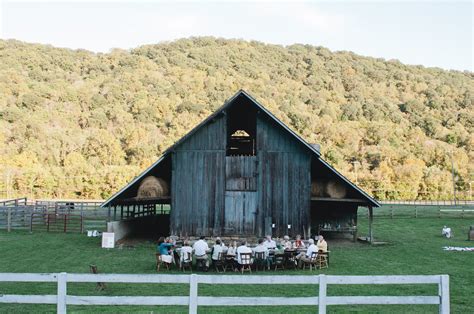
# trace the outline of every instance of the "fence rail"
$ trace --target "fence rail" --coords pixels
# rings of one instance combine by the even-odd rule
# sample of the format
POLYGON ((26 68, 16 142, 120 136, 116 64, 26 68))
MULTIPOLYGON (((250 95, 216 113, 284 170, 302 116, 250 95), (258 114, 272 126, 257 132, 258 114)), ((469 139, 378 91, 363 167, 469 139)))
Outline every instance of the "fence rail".
MULTIPOLYGON (((431 205, 418 205, 384 204, 383 206, 374 210, 373 214, 375 218, 459 218, 463 219, 466 218, 470 219, 474 218, 474 205, 431 205)), ((358 217, 368 217, 370 212, 365 208, 361 207, 358 211, 358 217)))
POLYGON ((107 209, 99 207, 101 203, 95 202, 60 202, 39 201, 32 203, 28 203, 28 205, 14 205, 14 203, 7 203, 7 205, 0 204, 0 229, 6 228, 9 231, 13 229, 26 229, 31 231, 38 230, 64 232, 82 232, 85 230, 96 230, 105 231, 107 221, 110 221, 110 214, 107 209))
POLYGON ((357 305, 380 304, 433 304, 439 306, 439 313, 446 314, 450 312, 449 275, 391 276, 328 276, 324 275, 308 276, 269 276, 195 275, 119 274, 79 274, 57 273, 52 274, 12 273, 0 273, 0 282, 57 282, 57 295, 0 295, 0 303, 16 303, 57 304, 57 313, 66 313, 67 305, 180 305, 189 307, 189 313, 197 313, 198 306, 229 306, 298 305, 317 306, 320 313, 326 313, 327 305, 357 305), (189 296, 77 296, 67 295, 67 284, 70 282, 146 283, 173 283, 190 284, 189 296), (227 285, 240 284, 313 284, 319 286, 319 295, 310 297, 220 297, 198 296, 198 284, 223 284, 227 285), (368 284, 434 284, 438 285, 438 295, 434 296, 327 296, 327 288, 329 284, 339 285, 368 284))

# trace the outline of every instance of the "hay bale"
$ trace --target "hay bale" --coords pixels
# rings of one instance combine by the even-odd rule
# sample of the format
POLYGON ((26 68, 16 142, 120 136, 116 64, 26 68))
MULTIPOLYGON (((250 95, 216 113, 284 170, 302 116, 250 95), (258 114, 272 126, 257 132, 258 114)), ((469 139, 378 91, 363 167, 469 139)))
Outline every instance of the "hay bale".
POLYGON ((168 183, 164 180, 160 178, 153 176, 147 176, 141 183, 138 189, 137 198, 147 198, 160 197, 164 197, 169 195, 169 190, 168 183))
POLYGON ((326 187, 326 183, 322 181, 313 181, 311 185, 311 195, 317 197, 322 197, 324 196, 326 187))
POLYGON ((332 198, 340 199, 345 197, 347 193, 347 189, 346 188, 343 184, 333 180, 332 180, 327 183, 326 188, 326 193, 332 198))

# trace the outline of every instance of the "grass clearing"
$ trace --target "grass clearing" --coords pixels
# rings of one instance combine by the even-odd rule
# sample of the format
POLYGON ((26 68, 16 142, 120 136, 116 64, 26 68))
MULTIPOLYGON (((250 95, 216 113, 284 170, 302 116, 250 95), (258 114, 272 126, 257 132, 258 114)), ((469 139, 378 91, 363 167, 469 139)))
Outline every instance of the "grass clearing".
MULTIPOLYGON (((453 313, 466 313, 474 311, 474 299, 471 294, 474 283, 474 254, 470 252, 443 251, 442 246, 474 246, 472 242, 467 241, 467 229, 474 223, 473 219, 441 219, 437 218, 403 219, 377 218, 374 222, 374 236, 379 241, 388 241, 386 245, 374 246, 346 241, 328 241, 331 251, 329 268, 311 274, 346 275, 397 275, 450 274, 451 308, 453 313), (444 223, 455 231, 455 239, 445 239, 439 234, 444 223)), ((97 264, 101 273, 156 273, 154 267, 154 243, 144 242, 131 249, 101 249, 99 238, 89 238, 84 235, 70 234, 14 231, 10 233, 0 231, 0 272, 52 272, 89 273, 89 264, 97 264)), ((199 295, 207 296, 317 296, 318 285, 208 285, 200 284, 199 295)), ((189 286, 180 284, 108 284, 108 289, 102 292, 95 292, 95 283, 72 283, 67 286, 69 295, 188 295, 189 286)), ((354 285, 348 286, 328 285, 328 295, 437 295, 437 285, 354 285)), ((127 306, 67 306, 70 313, 117 313, 121 312, 152 313, 187 313, 187 307, 127 306)), ((353 312, 414 313, 438 312, 437 305, 400 306, 328 306, 328 312, 333 313, 353 312)), ((235 307, 199 307, 199 313, 282 313, 286 312, 315 313, 314 307, 272 307, 266 306, 257 308, 235 307)), ((0 294, 55 294, 57 285, 49 283, 0 283, 0 294)), ((43 313, 56 311, 53 305, 0 304, 0 313, 43 313)), ((258 272, 267 275, 291 274, 308 275, 310 271, 290 271, 258 272)), ((359 219, 360 235, 367 234, 367 219, 359 219)), ((177 270, 170 273, 182 273, 177 270)))

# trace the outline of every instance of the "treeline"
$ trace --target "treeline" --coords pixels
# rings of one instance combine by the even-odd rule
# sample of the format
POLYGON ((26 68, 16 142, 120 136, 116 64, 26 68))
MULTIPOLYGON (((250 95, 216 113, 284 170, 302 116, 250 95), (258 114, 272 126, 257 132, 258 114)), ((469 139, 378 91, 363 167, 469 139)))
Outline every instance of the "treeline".
POLYGON ((368 192, 381 199, 450 198, 452 193, 451 158, 454 165, 457 194, 468 193, 473 176, 474 158, 474 73, 404 65, 397 61, 362 57, 350 52, 332 52, 324 48, 305 45, 282 46, 236 40, 228 40, 205 37, 144 46, 128 51, 118 49, 105 54, 11 41, 0 41, 0 198, 9 196, 88 198, 106 198, 157 159, 161 153, 242 87, 310 143, 320 143, 325 159, 368 192))

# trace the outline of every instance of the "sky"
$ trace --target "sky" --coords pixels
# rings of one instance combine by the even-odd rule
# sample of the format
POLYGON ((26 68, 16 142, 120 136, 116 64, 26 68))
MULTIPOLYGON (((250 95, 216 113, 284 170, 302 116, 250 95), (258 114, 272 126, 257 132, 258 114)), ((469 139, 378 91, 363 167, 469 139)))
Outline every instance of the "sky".
POLYGON ((114 48, 130 49, 145 44, 153 44, 193 36, 210 36, 251 40, 283 45, 298 43, 325 47, 335 51, 344 50, 367 56, 389 59, 397 59, 404 63, 449 69, 473 71, 473 20, 474 8, 473 1, 367 1, 241 1, 117 1, 103 0, 99 3, 88 0, 82 2, 48 1, 22 1, 0 0, 0 38, 21 40, 27 42, 49 44, 58 47, 79 48, 99 52, 107 52, 114 48))

